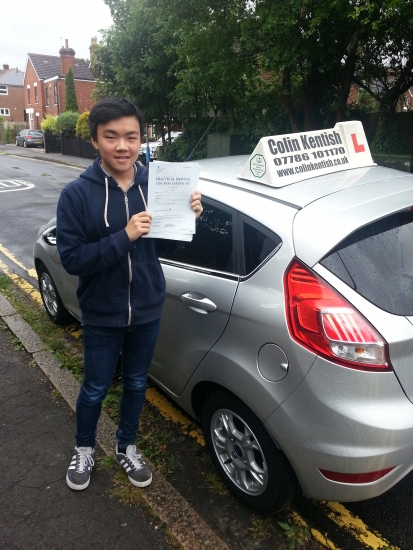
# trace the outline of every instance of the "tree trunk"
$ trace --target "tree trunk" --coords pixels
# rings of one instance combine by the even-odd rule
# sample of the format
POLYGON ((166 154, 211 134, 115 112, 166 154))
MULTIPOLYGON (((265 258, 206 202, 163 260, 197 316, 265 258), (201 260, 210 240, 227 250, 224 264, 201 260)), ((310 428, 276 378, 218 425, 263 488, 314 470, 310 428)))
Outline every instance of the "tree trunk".
POLYGON ((290 74, 288 71, 284 71, 282 79, 282 90, 278 97, 289 118, 290 123, 292 132, 299 132, 299 129, 295 110, 293 104, 291 100, 291 85, 290 74))
POLYGON ((345 111, 353 80, 357 61, 358 57, 356 53, 356 48, 354 47, 353 51, 350 52, 346 60, 341 81, 336 114, 336 122, 341 122, 344 118, 345 111))

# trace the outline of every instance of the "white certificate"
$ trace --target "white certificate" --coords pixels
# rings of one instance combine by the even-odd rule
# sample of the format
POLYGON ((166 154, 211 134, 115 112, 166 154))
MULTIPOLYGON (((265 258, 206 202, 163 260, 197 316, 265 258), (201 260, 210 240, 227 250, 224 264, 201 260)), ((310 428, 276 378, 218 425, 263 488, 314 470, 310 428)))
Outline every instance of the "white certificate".
POLYGON ((174 163, 155 161, 149 164, 148 196, 147 209, 153 218, 150 231, 146 237, 157 238, 163 238, 175 240, 192 240, 192 236, 195 232, 195 214, 190 207, 190 199, 192 192, 198 188, 199 166, 194 163, 174 163))

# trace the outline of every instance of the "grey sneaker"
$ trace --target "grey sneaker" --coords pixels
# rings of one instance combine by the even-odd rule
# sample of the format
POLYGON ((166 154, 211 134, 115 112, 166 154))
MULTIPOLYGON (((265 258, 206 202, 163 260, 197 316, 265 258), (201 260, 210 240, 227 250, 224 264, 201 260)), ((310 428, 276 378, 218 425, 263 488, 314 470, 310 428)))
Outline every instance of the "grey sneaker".
POLYGON ((66 479, 67 485, 74 490, 83 490, 89 486, 91 473, 94 462, 93 458, 94 450, 92 447, 75 447, 71 462, 67 472, 66 479))
POLYGON ((137 454, 135 445, 129 445, 126 449, 126 454, 118 452, 118 444, 115 451, 115 458, 119 465, 124 469, 128 476, 129 481, 136 487, 147 487, 152 481, 152 475, 150 470, 142 458, 140 454, 137 454))

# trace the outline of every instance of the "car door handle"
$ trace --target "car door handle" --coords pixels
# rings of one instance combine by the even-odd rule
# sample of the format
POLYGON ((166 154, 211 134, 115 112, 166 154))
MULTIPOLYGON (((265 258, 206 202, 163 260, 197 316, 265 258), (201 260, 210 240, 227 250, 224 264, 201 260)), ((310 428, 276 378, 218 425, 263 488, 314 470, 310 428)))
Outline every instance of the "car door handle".
POLYGON ((205 314, 216 311, 217 307, 213 302, 204 296, 200 295, 200 294, 188 292, 181 295, 181 299, 184 304, 191 309, 199 313, 205 314))

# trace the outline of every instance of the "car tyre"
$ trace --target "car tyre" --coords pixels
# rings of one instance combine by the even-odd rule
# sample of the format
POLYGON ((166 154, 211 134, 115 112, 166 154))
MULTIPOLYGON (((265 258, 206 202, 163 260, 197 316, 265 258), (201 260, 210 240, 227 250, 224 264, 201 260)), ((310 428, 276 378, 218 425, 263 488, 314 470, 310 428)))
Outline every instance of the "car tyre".
POLYGON ((23 147, 26 148, 27 148, 27 144, 25 138, 23 141, 23 147))
POLYGON ((49 317, 53 323, 61 325, 71 322, 73 319, 71 315, 64 306, 53 280, 45 265, 41 263, 37 269, 39 288, 44 306, 49 317))
POLYGON ((17 138, 15 141, 15 145, 18 146, 19 146, 17 138))
POLYGON ((202 411, 202 427, 208 451, 217 470, 230 491, 247 506, 258 511, 279 511, 289 506, 294 498, 298 488, 298 484, 294 471, 282 451, 278 448, 258 417, 241 401, 232 394, 224 390, 216 390, 206 398, 202 411))

